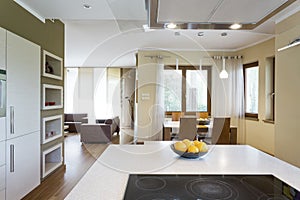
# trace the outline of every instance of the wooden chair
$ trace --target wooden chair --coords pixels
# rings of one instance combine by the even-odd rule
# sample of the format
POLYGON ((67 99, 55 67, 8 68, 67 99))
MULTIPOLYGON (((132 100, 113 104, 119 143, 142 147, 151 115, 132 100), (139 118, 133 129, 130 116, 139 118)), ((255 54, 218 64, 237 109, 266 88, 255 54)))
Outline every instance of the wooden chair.
POLYGON ((197 122, 196 117, 185 116, 180 118, 180 126, 179 130, 178 139, 181 140, 185 139, 194 140, 197 134, 197 122))
POLYGON ((179 121, 182 116, 183 118, 184 114, 183 112, 172 112, 172 121, 179 121))
POLYGON ((208 112, 196 112, 196 116, 198 120, 200 118, 207 119, 208 117, 208 112))
POLYGON ((230 144, 230 118, 228 117, 217 117, 213 119, 212 136, 212 144, 230 144))

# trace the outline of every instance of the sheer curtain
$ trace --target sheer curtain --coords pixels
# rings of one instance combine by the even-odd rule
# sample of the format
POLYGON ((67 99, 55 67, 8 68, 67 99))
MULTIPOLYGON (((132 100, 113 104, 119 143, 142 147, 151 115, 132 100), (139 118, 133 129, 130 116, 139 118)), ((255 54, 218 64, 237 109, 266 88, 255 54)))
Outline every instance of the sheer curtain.
POLYGON ((212 117, 223 116, 231 116, 231 125, 237 126, 238 136, 238 143, 243 144, 245 143, 245 127, 244 94, 244 90, 243 69, 242 60, 240 56, 231 57, 227 57, 225 67, 229 75, 227 79, 220 79, 219 74, 222 68, 222 56, 218 56, 214 58, 215 67, 213 67, 212 90, 212 117))
POLYGON ((164 90, 163 83, 164 83, 163 76, 164 64, 162 64, 160 60, 159 58, 156 73, 156 97, 155 102, 152 108, 152 132, 152 139, 155 140, 162 140, 162 133, 164 118, 164 90))

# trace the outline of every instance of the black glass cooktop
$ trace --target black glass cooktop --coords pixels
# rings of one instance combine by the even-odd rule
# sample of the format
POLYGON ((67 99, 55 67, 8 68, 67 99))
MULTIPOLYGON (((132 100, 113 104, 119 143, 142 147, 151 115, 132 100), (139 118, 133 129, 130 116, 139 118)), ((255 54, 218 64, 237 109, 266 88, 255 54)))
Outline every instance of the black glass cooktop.
POLYGON ((300 200, 300 193, 298 191, 272 175, 145 175, 131 174, 128 180, 126 190, 124 196, 124 200, 300 200))

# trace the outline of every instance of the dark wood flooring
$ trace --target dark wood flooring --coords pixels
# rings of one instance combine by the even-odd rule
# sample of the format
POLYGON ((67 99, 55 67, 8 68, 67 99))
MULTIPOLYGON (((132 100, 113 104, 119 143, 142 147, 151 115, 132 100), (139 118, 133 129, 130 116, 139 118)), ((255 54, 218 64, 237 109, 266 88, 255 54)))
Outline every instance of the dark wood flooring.
MULTIPOLYGON (((40 185, 22 199, 27 200, 60 200, 64 199, 67 195, 78 182, 87 171, 93 164, 97 158, 101 155, 103 151, 107 148, 108 144, 81 144, 79 134, 69 134, 65 139, 65 166, 60 167, 60 168, 46 178, 40 185)), ((112 143, 117 144, 119 143, 119 135, 114 134, 113 138, 112 143)))

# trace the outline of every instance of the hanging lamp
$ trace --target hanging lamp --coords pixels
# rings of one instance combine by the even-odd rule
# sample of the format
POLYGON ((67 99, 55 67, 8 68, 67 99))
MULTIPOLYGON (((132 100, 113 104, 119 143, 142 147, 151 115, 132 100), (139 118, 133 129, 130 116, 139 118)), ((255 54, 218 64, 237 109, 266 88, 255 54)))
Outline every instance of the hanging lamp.
POLYGON ((227 79, 228 78, 228 74, 226 70, 225 69, 225 57, 222 58, 223 63, 223 67, 221 73, 220 71, 219 77, 222 79, 227 79))

